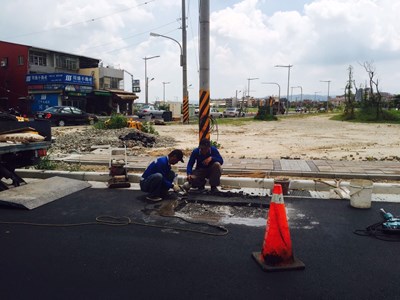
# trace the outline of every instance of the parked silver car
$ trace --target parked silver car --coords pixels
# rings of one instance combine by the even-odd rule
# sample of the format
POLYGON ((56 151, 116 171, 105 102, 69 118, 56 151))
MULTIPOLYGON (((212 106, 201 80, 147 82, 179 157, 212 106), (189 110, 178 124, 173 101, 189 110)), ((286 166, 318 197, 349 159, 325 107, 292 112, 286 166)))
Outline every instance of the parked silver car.
POLYGON ((243 117, 245 115, 244 112, 240 112, 240 110, 241 109, 232 107, 230 108, 225 108, 227 109, 223 112, 223 116, 226 118, 227 117, 243 117))
MULTIPOLYGON (((223 117, 223 113, 218 111, 216 108, 210 108, 209 115, 214 118, 221 118, 223 117)), ((199 114, 199 108, 196 108, 195 111, 195 115, 198 116, 199 114)))
POLYGON ((149 105, 144 105, 137 113, 138 117, 141 118, 148 116, 152 118, 160 117, 161 118, 163 116, 164 110, 159 110, 154 107, 155 106, 149 105))
POLYGON ((223 113, 218 111, 216 108, 211 108, 210 111, 210 116, 211 116, 215 118, 221 118, 223 117, 223 113))

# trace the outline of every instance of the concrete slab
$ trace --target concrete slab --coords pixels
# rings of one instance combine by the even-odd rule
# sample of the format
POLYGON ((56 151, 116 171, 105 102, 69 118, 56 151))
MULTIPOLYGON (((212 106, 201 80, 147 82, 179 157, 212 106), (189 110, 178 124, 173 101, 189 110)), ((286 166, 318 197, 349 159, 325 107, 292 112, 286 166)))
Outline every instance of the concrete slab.
POLYGON ((0 194, 0 204, 31 210, 81 190, 91 187, 91 184, 85 181, 55 176, 55 177, 48 178, 40 181, 3 191, 0 194))

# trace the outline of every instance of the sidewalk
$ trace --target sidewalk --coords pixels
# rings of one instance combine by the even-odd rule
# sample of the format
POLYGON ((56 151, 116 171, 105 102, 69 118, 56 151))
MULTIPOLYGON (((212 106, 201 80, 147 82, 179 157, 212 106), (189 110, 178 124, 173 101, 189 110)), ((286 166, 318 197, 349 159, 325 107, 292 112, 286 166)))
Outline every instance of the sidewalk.
MULTIPOLYGON (((278 159, 247 159, 224 158, 224 166, 223 164, 224 175, 230 175, 244 177, 255 177, 264 175, 264 177, 274 177, 276 176, 289 177, 324 178, 337 179, 350 179, 355 178, 359 179, 382 180, 390 180, 395 181, 400 180, 400 162, 396 161, 348 161, 326 160, 300 160, 278 159)), ((73 154, 63 157, 53 159, 72 163, 108 165, 110 160, 109 152, 105 149, 102 149, 103 152, 93 152, 89 154, 73 154)), ((142 172, 154 159, 154 157, 142 156, 127 156, 128 170, 136 172, 142 172)), ((179 171, 184 172, 187 164, 178 164, 179 171)), ((123 155, 118 158, 124 159, 123 155)))

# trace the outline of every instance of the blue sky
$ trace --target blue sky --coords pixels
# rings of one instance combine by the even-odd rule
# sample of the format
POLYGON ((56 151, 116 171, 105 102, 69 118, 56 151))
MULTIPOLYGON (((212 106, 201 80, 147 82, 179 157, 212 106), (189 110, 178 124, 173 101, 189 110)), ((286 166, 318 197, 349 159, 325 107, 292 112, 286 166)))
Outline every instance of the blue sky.
MULTIPOLYGON (((250 82, 250 96, 261 97, 278 94, 277 85, 262 82, 274 82, 280 84, 282 97, 287 93, 287 68, 276 68, 275 65, 292 65, 290 84, 294 94, 300 94, 300 87, 304 94, 327 95, 327 84, 321 80, 330 80, 330 96, 343 94, 348 75, 348 66, 352 65, 357 86, 364 86, 368 78, 362 66, 363 62, 372 62, 381 91, 399 94, 400 70, 400 25, 397 14, 400 9, 400 0, 250 0, 234 1, 210 0, 210 86, 211 98, 234 97, 238 90, 238 97, 248 93, 248 78, 260 78, 250 82)), ((25 44, 103 59, 104 64, 127 70, 144 84, 144 57, 156 55, 161 57, 147 61, 148 77, 155 79, 149 83, 149 101, 162 100, 164 86, 166 99, 172 101, 182 101, 182 70, 179 64, 179 46, 171 40, 149 36, 150 31, 181 41, 181 0, 157 0, 149 1, 117 0, 58 1, 52 0, 2 0, 0 40, 25 44)), ((186 0, 187 16, 188 65, 188 78, 190 101, 196 103, 199 88, 198 59, 198 0, 186 0)), ((142 92, 139 100, 145 100, 142 92)))

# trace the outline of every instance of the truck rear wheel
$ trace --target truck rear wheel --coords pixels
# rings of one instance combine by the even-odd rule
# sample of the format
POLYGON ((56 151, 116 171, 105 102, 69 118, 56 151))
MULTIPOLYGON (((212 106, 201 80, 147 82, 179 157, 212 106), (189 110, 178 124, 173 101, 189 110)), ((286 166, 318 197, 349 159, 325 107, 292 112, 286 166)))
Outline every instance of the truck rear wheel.
POLYGON ((64 124, 66 124, 64 120, 59 120, 57 125, 62 127, 66 125, 64 124))

